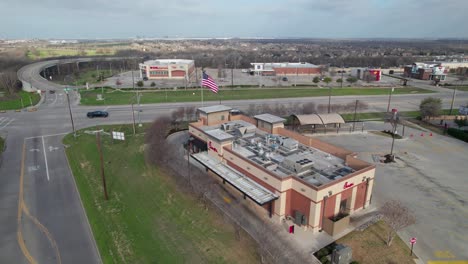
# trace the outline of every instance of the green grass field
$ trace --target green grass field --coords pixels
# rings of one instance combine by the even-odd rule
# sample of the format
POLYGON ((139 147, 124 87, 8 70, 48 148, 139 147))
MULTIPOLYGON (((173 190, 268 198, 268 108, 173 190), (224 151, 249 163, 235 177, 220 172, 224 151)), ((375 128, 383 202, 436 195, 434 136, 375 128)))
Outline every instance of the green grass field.
MULTIPOLYGON (((131 136, 132 126, 112 126, 115 131, 123 131, 126 135, 126 141, 112 143, 108 136, 103 136, 103 154, 105 162, 105 171, 109 195, 109 201, 104 201, 99 168, 99 160, 95 136, 79 132, 76 140, 71 134, 65 137, 64 144, 68 145, 66 152, 89 220, 104 263, 259 263, 254 242, 243 237, 239 242, 235 237, 235 231, 232 226, 224 223, 221 216, 209 209, 205 210, 196 199, 178 190, 173 179, 163 171, 145 164, 144 153, 144 135, 131 136)), ((109 131, 111 127, 104 126, 105 131, 109 131)))
MULTIPOLYGON (((370 112, 368 113, 357 113, 356 116, 356 120, 383 120, 385 117, 386 112, 370 112)), ((405 118, 416 118, 420 116, 420 111, 402 111, 404 112, 400 112, 400 115, 405 118)), ((346 114, 341 114, 341 115, 345 121, 353 121, 354 119, 354 113, 344 113, 346 114)), ((450 109, 443 109, 442 111, 442 115, 449 115, 450 109)), ((458 113, 458 109, 453 109, 452 111, 452 115, 457 115, 458 113)))
POLYGON ((0 98, 0 110, 11 110, 22 109, 21 98, 22 98, 24 106, 25 107, 31 106, 31 102, 32 100, 32 105, 36 105, 40 100, 40 95, 36 93, 31 93, 24 91, 20 91, 18 94, 12 97, 6 98, 0 98))
POLYGON ((60 79, 54 80, 53 82, 65 85, 86 85, 86 83, 90 84, 94 84, 99 83, 98 78, 99 75, 101 75, 105 78, 111 77, 112 75, 110 71, 111 70, 101 70, 97 71, 94 69, 85 69, 87 70, 82 70, 77 74, 79 75, 75 75, 75 81, 72 82, 74 83, 67 83, 60 79))
POLYGON ((54 57, 69 56, 94 56, 111 55, 115 54, 115 49, 106 49, 102 51, 102 52, 92 48, 88 49, 77 49, 79 48, 74 49, 70 48, 71 49, 59 48, 39 48, 34 50, 29 50, 25 53, 27 57, 34 60, 38 59, 42 59, 54 57))
MULTIPOLYGON (((304 88, 274 88, 248 89, 244 88, 238 89, 223 89, 217 94, 211 92, 207 89, 204 90, 204 101, 233 100, 262 99, 287 98, 300 97, 328 96, 329 92, 328 88, 304 88)), ((119 91, 111 89, 106 89, 104 95, 105 101, 96 101, 97 95, 101 93, 101 89, 81 91, 81 105, 117 105, 128 104, 134 101, 135 92, 129 91, 119 91)), ((198 90, 182 90, 177 90, 142 92, 141 103, 145 104, 150 103, 177 102, 192 102, 201 100, 201 92, 198 90)), ((376 88, 337 88, 332 90, 332 96, 353 95, 384 95, 388 94, 388 89, 376 88)), ((410 88, 401 88, 395 89, 394 94, 432 93, 431 91, 418 88, 408 87, 410 88)))

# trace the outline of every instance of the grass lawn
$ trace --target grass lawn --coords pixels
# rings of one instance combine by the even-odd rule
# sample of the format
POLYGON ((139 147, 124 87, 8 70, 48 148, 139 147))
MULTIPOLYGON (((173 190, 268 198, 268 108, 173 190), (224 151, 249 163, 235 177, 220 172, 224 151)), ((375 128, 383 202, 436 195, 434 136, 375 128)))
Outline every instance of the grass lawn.
MULTIPOLYGON (((204 90, 204 101, 233 100, 260 99, 286 98, 303 97, 328 96, 329 90, 326 88, 269 88, 251 89, 242 88, 238 89, 223 89, 217 94, 212 93, 207 89, 204 90)), ((142 92, 141 103, 186 102, 201 101, 201 91, 192 89, 184 90, 175 90, 142 92)), ((107 89, 104 95, 105 101, 96 101, 96 95, 100 93, 101 89, 81 91, 81 104, 86 105, 114 105, 129 104, 136 93, 130 91, 119 91, 111 89, 107 89)), ((353 95, 384 95, 388 94, 388 89, 376 88, 336 88, 332 90, 332 96, 353 95)), ((433 91, 417 88, 410 87, 408 88, 401 88, 395 89, 394 94, 429 93, 433 91)))
POLYGON ((3 152, 5 145, 5 141, 0 135, 0 157, 2 152, 3 152))
POLYGON ((255 243, 246 238, 236 241, 234 227, 223 222, 223 218, 210 209, 205 210, 195 198, 179 191, 172 178, 160 169, 146 165, 144 157, 144 135, 132 136, 130 124, 123 126, 103 126, 106 132, 112 128, 116 131, 123 131, 126 135, 126 141, 111 143, 109 136, 103 136, 103 152, 109 197, 108 201, 104 201, 99 168, 99 159, 95 136, 82 133, 75 140, 72 135, 67 135, 63 143, 69 146, 66 151, 81 197, 104 263, 259 263, 255 243))
MULTIPOLYGON (((356 116, 356 120, 383 120, 385 117, 386 112, 370 112, 368 113, 357 113, 356 116)), ((416 118, 420 115, 420 111, 404 111, 399 113, 401 114, 400 115, 405 118, 416 118)), ((341 115, 345 121, 353 121, 354 119, 354 113, 344 113, 346 114, 341 114, 341 115)), ((449 115, 450 111, 450 109, 443 109, 442 111, 442 115, 449 115)), ((458 113, 458 109, 453 109, 452 111, 452 115, 457 115, 458 113)))
POLYGON ((380 221, 363 231, 354 231, 335 242, 337 243, 346 245, 352 247, 352 255, 354 260, 364 264, 383 264, 387 263, 390 264, 392 263, 405 264, 403 263, 414 264, 413 257, 410 256, 410 250, 406 243, 397 236, 390 247, 385 244, 386 236, 386 231, 389 227, 382 221, 380 221))
POLYGON ((28 50, 26 54, 27 57, 31 59, 41 59, 53 57, 68 56, 93 56, 112 55, 115 53, 115 49, 110 49, 109 48, 108 53, 96 53, 97 49, 76 49, 54 48, 39 48, 35 50, 37 51, 32 51, 28 50))
POLYGON ((40 95, 36 93, 31 93, 24 91, 20 91, 17 95, 7 98, 0 97, 0 110, 11 110, 22 109, 21 98, 22 98, 24 106, 25 107, 31 106, 31 100, 33 105, 37 104, 40 100, 40 95))
POLYGON ((450 89, 454 89, 452 88, 456 87, 457 91, 468 91, 468 86, 442 86, 443 88, 450 89))
POLYGON ((109 70, 101 70, 97 71, 94 69, 87 69, 85 70, 81 70, 78 74, 74 82, 72 83, 66 83, 61 79, 54 80, 55 84, 56 83, 67 85, 86 85, 86 83, 93 84, 98 83, 98 77, 101 73, 104 78, 107 78, 113 76, 109 70))

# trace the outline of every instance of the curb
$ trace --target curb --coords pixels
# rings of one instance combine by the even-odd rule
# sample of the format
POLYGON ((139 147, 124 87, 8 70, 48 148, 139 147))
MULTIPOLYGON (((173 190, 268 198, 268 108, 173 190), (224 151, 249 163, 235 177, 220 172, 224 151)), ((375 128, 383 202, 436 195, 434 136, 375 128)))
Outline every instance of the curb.
MULTIPOLYGON (((64 151, 67 162, 68 168, 72 177, 75 188, 75 190, 77 194, 83 211, 85 216, 89 231, 93 240, 93 245, 97 253, 98 258, 99 256, 100 263, 103 263, 101 254, 100 253, 94 234, 93 230, 92 229, 84 206, 82 200, 81 196, 76 183, 75 177, 73 174, 68 157, 66 153, 66 148, 64 147, 63 151, 64 151)), ((63 143, 63 139, 62 137, 62 141, 63 143)))

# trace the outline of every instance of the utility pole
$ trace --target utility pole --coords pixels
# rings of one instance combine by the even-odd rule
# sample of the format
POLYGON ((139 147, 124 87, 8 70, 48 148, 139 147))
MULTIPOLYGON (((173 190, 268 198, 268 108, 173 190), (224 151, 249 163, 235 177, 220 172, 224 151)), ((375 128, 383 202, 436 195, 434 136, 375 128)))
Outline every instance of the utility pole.
POLYGON ((133 135, 137 134, 136 133, 135 119, 134 110, 134 103, 132 103, 131 106, 132 111, 133 125, 133 135))
POLYGON ((341 78, 341 85, 340 83, 341 88, 343 88, 344 76, 344 65, 342 65, 341 78))
POLYGON ((69 113, 71 121, 73 133, 75 138, 76 138, 76 132, 75 130, 73 118, 70 104, 69 95, 68 88, 64 89, 66 90, 67 104, 68 102, 69 113))
POLYGON ((328 109, 328 113, 330 113, 331 109, 331 87, 329 87, 329 94, 328 109))
POLYGON ((297 87, 298 72, 298 67, 296 67, 296 71, 295 82, 294 86, 297 87))
POLYGON ((24 105, 22 97, 20 97, 22 108, 24 108, 24 105))
POLYGON ((231 88, 234 88, 234 82, 233 69, 231 65, 231 67, 231 88))
POLYGON ((389 96, 387 108, 387 113, 389 112, 390 108, 391 97, 393 92, 394 92, 394 87, 392 87, 389 92, 389 96))
POLYGON ((456 87, 454 87, 453 92, 451 103, 450 112, 449 110, 449 115, 453 114, 452 113, 454 103, 454 99, 456 94, 456 87))
POLYGON ((103 186, 104 196, 105 200, 108 200, 108 195, 106 185, 106 183, 104 171, 104 164, 102 151, 101 144, 100 131, 96 133, 96 138, 98 151, 100 156, 100 167, 102 182, 103 186))
POLYGON ((356 100, 354 112, 353 123, 353 127, 352 129, 354 133, 355 130, 356 116, 357 112, 357 108, 359 100, 356 100))

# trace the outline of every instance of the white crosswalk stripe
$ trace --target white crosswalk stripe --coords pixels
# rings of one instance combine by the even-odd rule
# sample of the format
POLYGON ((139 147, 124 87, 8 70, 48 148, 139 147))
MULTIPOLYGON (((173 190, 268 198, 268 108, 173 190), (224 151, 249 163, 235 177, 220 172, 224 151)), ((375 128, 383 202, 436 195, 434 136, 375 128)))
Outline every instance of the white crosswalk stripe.
POLYGON ((0 117, 0 130, 4 129, 5 128, 12 123, 15 119, 6 117, 0 117))

